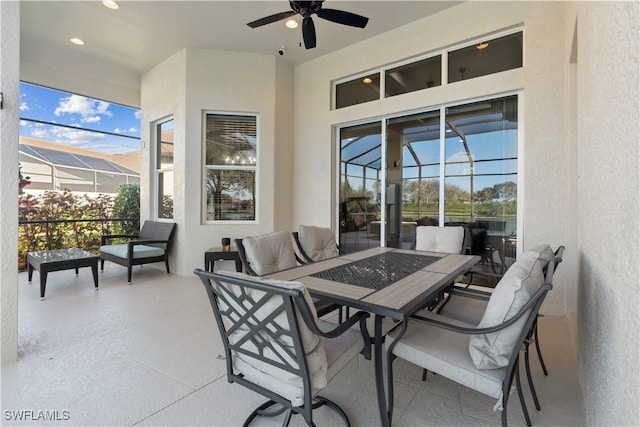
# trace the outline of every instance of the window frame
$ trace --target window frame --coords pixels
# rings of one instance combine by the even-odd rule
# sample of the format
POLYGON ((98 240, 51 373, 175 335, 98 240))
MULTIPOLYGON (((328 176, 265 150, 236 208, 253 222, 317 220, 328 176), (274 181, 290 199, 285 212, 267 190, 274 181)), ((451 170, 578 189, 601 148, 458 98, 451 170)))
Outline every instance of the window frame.
POLYGON ((172 114, 157 120, 151 123, 153 140, 153 148, 152 153, 153 157, 153 208, 152 210, 155 220, 160 221, 173 221, 175 217, 175 209, 172 209, 172 214, 170 218, 164 217, 160 217, 161 196, 160 191, 160 176, 166 173, 173 173, 174 178, 175 180, 175 157, 170 167, 161 167, 160 162, 162 140, 161 139, 161 125, 172 122, 175 127, 175 120, 172 114))
MULTIPOLYGON (((524 177, 525 173, 524 126, 524 90, 513 90, 479 97, 449 102, 416 110, 411 110, 351 121, 333 125, 334 149, 334 199, 333 218, 334 224, 340 224, 340 189, 341 167, 340 163, 341 139, 341 129, 366 124, 380 123, 382 127, 382 147, 381 188, 386 188, 388 184, 386 161, 387 147, 387 126, 390 119, 438 110, 440 111, 440 131, 439 200, 439 220, 441 224, 445 216, 445 208, 446 150, 446 113, 448 108, 513 96, 517 96, 517 119, 519 125, 517 129, 517 156, 516 163, 517 167, 516 222, 516 254, 522 254, 526 237, 524 233, 524 177)), ((386 228, 387 216, 386 209, 382 208, 380 214, 381 227, 380 234, 380 246, 386 246, 386 228)), ((386 207, 386 191, 381 191, 381 205, 386 207)))
POLYGON ((255 224, 259 223, 260 189, 260 180, 258 179, 260 170, 260 114, 256 112, 233 111, 213 110, 202 110, 201 121, 202 119, 202 128, 201 145, 202 149, 201 178, 201 224, 206 225, 242 225, 255 224), (255 162, 252 166, 248 165, 243 166, 237 165, 207 165, 207 115, 219 115, 249 117, 254 117, 256 129, 255 162), (207 219, 207 179, 208 171, 213 169, 220 170, 248 170, 254 172, 254 198, 255 202, 254 207, 254 219, 249 219, 245 220, 239 219, 207 219))

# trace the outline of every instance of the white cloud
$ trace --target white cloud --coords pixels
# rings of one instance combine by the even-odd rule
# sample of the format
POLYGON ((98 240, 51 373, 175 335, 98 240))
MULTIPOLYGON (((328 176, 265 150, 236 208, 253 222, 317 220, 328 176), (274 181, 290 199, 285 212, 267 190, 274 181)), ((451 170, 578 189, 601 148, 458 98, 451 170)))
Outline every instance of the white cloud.
POLYGON ((53 128, 52 131, 56 138, 56 142, 66 143, 73 145, 84 145, 93 143, 93 142, 102 140, 106 135, 98 133, 84 130, 76 130, 65 128, 53 128))
POLYGON ((117 129, 114 129, 114 133, 120 133, 124 132, 119 128, 115 128, 117 129))
POLYGON ((134 114, 135 118, 139 120, 141 119, 141 110, 136 110, 134 114))
POLYGON ((134 127, 130 127, 132 128, 129 128, 128 132, 133 133, 137 132, 138 130, 138 129, 134 127))
POLYGON ((25 111, 30 109, 26 102, 21 102, 19 106, 20 111, 25 111))
POLYGON ((46 130, 42 129, 35 129, 31 132, 31 136, 32 136, 39 139, 44 139, 48 137, 48 133, 46 130))
POLYGON ((54 112, 55 116, 60 116, 64 114, 81 114, 81 122, 95 122, 100 120, 100 115, 111 117, 112 113, 108 110, 110 103, 103 101, 99 101, 82 96, 73 94, 73 95, 61 99, 58 106, 54 112))
POLYGON ((20 120, 19 123, 20 126, 29 127, 30 127, 30 123, 24 120, 20 120))

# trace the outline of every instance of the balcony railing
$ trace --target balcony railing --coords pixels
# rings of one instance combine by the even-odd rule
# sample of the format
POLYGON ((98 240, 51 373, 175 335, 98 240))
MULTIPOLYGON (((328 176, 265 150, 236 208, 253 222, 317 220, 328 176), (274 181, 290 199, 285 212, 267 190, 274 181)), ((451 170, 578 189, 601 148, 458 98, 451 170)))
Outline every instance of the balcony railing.
POLYGON ((77 247, 98 254, 100 245, 100 239, 103 234, 112 234, 116 232, 115 224, 122 224, 121 229, 128 229, 139 230, 139 219, 125 218, 99 218, 97 219, 68 219, 46 220, 25 220, 19 221, 18 245, 18 267, 21 271, 26 270, 26 257, 28 252, 77 247))

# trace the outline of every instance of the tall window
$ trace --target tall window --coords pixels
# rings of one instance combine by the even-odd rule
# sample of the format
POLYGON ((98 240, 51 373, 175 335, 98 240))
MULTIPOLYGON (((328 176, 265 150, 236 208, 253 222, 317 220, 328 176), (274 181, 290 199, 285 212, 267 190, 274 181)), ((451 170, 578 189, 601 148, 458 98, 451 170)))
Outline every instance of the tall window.
POLYGON ((156 206, 157 218, 162 219, 173 219, 174 188, 173 184, 174 176, 174 123, 173 119, 169 119, 156 124, 155 131, 155 160, 156 190, 156 206))
POLYGON ((204 217, 206 221, 256 221, 256 182, 257 160, 257 117, 253 115, 225 114, 204 112, 205 127, 205 185, 206 200, 204 217))

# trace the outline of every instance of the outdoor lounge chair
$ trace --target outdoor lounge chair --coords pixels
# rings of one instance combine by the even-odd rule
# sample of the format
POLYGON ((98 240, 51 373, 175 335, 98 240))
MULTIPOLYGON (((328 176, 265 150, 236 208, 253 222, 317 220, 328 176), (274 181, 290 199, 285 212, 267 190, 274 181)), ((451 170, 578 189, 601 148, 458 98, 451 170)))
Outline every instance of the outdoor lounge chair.
POLYGON ((147 220, 144 223, 138 235, 103 235, 101 238, 100 257, 101 271, 104 271, 104 262, 107 260, 127 267, 127 278, 129 285, 132 280, 132 266, 158 262, 165 262, 167 274, 170 274, 169 261, 169 254, 175 230, 176 224, 171 222, 160 222, 147 220), (117 238, 129 238, 129 242, 122 244, 109 244, 110 241, 117 238))

